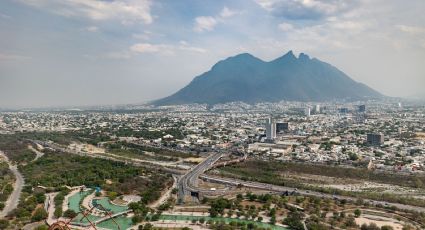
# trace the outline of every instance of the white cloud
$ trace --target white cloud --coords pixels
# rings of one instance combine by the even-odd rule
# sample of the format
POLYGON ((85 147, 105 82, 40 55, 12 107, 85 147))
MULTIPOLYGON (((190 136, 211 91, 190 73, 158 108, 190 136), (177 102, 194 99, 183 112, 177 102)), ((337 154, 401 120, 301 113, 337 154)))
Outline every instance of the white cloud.
POLYGON ((95 26, 89 26, 91 27, 86 27, 86 30, 90 32, 98 32, 99 30, 99 28, 95 26))
POLYGON ((206 49, 198 47, 186 45, 183 44, 178 47, 180 50, 184 50, 191 51, 199 53, 206 53, 207 51, 206 49))
POLYGON ((331 25, 335 28, 338 29, 355 30, 363 30, 367 26, 366 23, 361 22, 349 21, 336 21, 331 25))
POLYGON ((294 29, 294 26, 292 24, 288 23, 282 23, 278 25, 278 28, 281 30, 285 32, 290 31, 294 29))
POLYGON ((194 30, 198 32, 209 31, 213 30, 215 26, 216 26, 218 22, 217 21, 214 17, 208 16, 203 16, 195 18, 195 23, 194 30))
POLYGON ((400 31, 405 32, 413 35, 424 34, 425 32, 425 27, 412 26, 402 25, 398 25, 396 26, 400 31))
POLYGON ((207 52, 207 50, 199 47, 191 46, 185 41, 180 41, 178 45, 161 44, 141 43, 134 44, 134 45, 130 47, 130 51, 134 53, 157 53, 163 55, 173 55, 178 51, 188 51, 198 53, 203 53, 207 52))
POLYGON ((139 43, 130 47, 130 50, 134 52, 141 53, 156 53, 168 47, 165 45, 159 45, 147 43, 139 43))
POLYGON ((224 7, 220 13, 220 17, 225 18, 231 17, 237 14, 239 13, 236 11, 235 11, 228 9, 230 8, 224 7))
POLYGON ((345 1, 337 0, 255 0, 257 4, 266 10, 271 12, 277 16, 278 16, 290 19, 319 19, 324 17, 328 17, 334 15, 339 14, 347 10, 352 9, 353 5, 357 4, 358 0, 345 1))
POLYGON ((113 1, 91 0, 63 0, 59 1, 53 0, 18 0, 24 3, 42 9, 46 9, 57 14, 69 17, 85 17, 90 19, 99 21, 102 20, 118 20, 124 24, 129 24, 138 22, 142 22, 146 24, 152 23, 153 19, 150 12, 150 8, 151 4, 150 0, 119 0, 113 1))
POLYGON ((213 17, 214 16, 204 16, 196 17, 195 20, 194 31, 198 32, 211 31, 213 30, 218 23, 221 23, 225 21, 225 19, 229 18, 235 15, 240 13, 239 11, 235 11, 230 9, 226 7, 224 7, 217 16, 213 17))

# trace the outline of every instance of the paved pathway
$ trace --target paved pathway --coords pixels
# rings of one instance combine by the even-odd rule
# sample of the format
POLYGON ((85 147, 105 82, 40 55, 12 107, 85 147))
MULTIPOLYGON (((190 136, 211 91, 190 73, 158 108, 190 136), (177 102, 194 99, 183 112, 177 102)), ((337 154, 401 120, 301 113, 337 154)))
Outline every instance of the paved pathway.
POLYGON ((17 207, 21 194, 24 183, 24 179, 22 175, 18 170, 16 165, 12 165, 12 164, 7 157, 1 150, 0 152, 0 156, 2 156, 6 161, 9 165, 9 169, 11 170, 15 177, 14 189, 12 193, 9 197, 7 201, 5 202, 5 206, 1 212, 0 213, 0 218, 5 216, 11 211, 17 207))
POLYGON ((48 217, 46 221, 50 226, 52 224, 57 220, 54 215, 55 209, 55 205, 54 200, 55 196, 59 193, 56 192, 54 193, 50 193, 46 194, 46 198, 48 205, 47 209, 48 215, 48 217))

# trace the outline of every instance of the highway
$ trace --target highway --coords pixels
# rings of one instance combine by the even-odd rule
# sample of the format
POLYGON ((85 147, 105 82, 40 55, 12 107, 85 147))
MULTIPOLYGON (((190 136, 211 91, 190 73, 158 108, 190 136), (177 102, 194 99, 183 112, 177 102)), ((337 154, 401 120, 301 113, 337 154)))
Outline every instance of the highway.
MULTIPOLYGON (((231 178, 227 178, 217 177, 206 175, 200 175, 199 177, 210 181, 225 184, 236 186, 241 185, 245 187, 258 189, 281 193, 290 192, 295 192, 298 194, 308 196, 312 196, 324 198, 352 201, 357 201, 357 198, 339 195, 333 195, 314 191, 306 190, 301 190, 296 188, 281 186, 249 181, 245 181, 231 178)), ((396 203, 392 203, 383 201, 379 201, 367 199, 363 199, 364 201, 375 205, 379 204, 383 206, 389 206, 389 207, 393 206, 399 209, 408 210, 412 211, 425 212, 425 208, 421 207, 396 203)))
POLYGON ((218 152, 219 153, 214 153, 207 157, 205 160, 194 167, 188 172, 182 176, 179 180, 178 185, 179 192, 178 193, 178 199, 179 203, 183 203, 185 195, 190 195, 190 192, 199 192, 198 185, 198 179, 200 175, 212 167, 223 155, 222 153, 218 152))
MULTIPOLYGON (((200 188, 198 188, 198 179, 200 178, 215 182, 236 186, 240 184, 246 187, 281 193, 295 191, 299 194, 332 199, 338 199, 342 200, 355 201, 357 198, 345 196, 329 194, 306 190, 299 190, 294 188, 249 181, 244 181, 231 178, 222 178, 203 175, 203 173, 213 167, 216 162, 223 156, 223 153, 217 152, 207 157, 204 161, 194 167, 180 178, 177 185, 178 190, 178 202, 181 203, 184 201, 184 197, 192 192, 198 192, 210 195, 221 195, 227 190, 223 189, 214 191, 200 188)), ((379 204, 383 206, 394 206, 400 209, 403 209, 421 212, 425 212, 425 208, 416 206, 393 203, 382 201, 378 201, 367 199, 362 199, 366 202, 373 204, 379 204)), ((62 151, 82 155, 81 153, 71 152, 67 149, 61 148, 50 143, 43 142, 43 145, 62 151)), ((102 158, 117 161, 122 161, 120 160, 105 156, 84 154, 86 156, 102 158)), ((124 161, 125 162, 146 167, 149 165, 141 165, 140 162, 134 162, 134 160, 124 161)), ((168 169, 172 173, 178 175, 180 172, 168 169)), ((168 168, 162 167, 165 171, 168 168)))
POLYGON ((1 218, 5 217, 8 213, 17 207, 21 194, 24 183, 24 179, 22 175, 18 170, 16 165, 12 165, 12 164, 8 159, 6 155, 1 151, 0 150, 0 155, 4 158, 9 165, 9 169, 11 170, 14 175, 16 180, 15 179, 14 189, 12 193, 9 197, 7 201, 5 202, 5 206, 1 212, 0 214, 0 218, 1 218))

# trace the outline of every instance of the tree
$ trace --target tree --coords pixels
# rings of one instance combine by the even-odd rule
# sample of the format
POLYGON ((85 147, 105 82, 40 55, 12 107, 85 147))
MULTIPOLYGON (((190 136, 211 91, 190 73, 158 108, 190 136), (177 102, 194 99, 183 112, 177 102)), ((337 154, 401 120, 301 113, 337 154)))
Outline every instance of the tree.
POLYGON ((35 194, 36 202, 39 204, 44 203, 44 202, 46 198, 44 194, 45 193, 37 193, 35 194))
POLYGON ((353 161, 359 160, 358 159, 358 155, 356 153, 350 152, 349 155, 349 159, 353 161))
POLYGON ((144 230, 151 230, 153 227, 153 225, 149 223, 146 223, 144 226, 144 230))
POLYGON ((69 218, 73 218, 77 216, 77 214, 74 210, 70 209, 66 210, 63 214, 64 217, 69 218))
POLYGON ((355 219, 351 214, 346 221, 345 224, 347 227, 356 227, 357 225, 355 221, 355 219))
POLYGON ((356 218, 360 217, 361 213, 361 210, 360 209, 356 209, 354 212, 354 214, 356 218))
POLYGON ((0 229, 6 229, 9 225, 9 221, 5 219, 0 219, 0 229))
POLYGON ((63 212, 61 207, 56 207, 55 212, 54 210, 54 215, 57 219, 58 218, 62 216, 62 212, 63 212))
POLYGON ((381 226, 381 230, 393 230, 393 227, 392 226, 384 225, 385 226, 381 226))
POLYGON ((284 220, 283 223, 289 226, 291 229, 296 230, 304 230, 304 224, 303 226, 302 221, 303 217, 302 214, 296 211, 291 211, 288 215, 284 220))
POLYGON ((402 229, 403 230, 412 230, 415 228, 410 225, 404 225, 402 229))
POLYGON ((380 230, 380 228, 374 223, 370 223, 370 225, 364 224, 361 225, 361 230, 380 230))
POLYGON ((47 213, 44 209, 45 208, 40 207, 36 209, 32 217, 31 218, 31 219, 33 222, 40 221, 47 218, 48 214, 47 213))
POLYGON ((49 227, 46 225, 42 225, 37 227, 33 230, 48 230, 49 227))

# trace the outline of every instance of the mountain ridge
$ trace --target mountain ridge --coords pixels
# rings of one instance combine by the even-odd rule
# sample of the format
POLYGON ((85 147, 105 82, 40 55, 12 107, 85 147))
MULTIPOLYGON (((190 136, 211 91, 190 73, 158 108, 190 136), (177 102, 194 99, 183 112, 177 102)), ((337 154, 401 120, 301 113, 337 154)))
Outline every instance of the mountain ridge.
POLYGON ((343 72, 330 64, 315 58, 311 58, 306 54, 300 53, 297 59, 291 50, 285 54, 271 61, 264 61, 248 53, 244 53, 229 57, 214 64, 210 70, 196 77, 187 85, 175 93, 167 97, 155 101, 151 104, 158 105, 165 105, 198 103, 215 104, 236 101, 240 101, 249 103, 266 102, 275 102, 283 100, 302 101, 323 101, 339 99, 349 99, 353 100, 377 98, 383 97, 383 95, 362 83, 356 82, 343 72))

